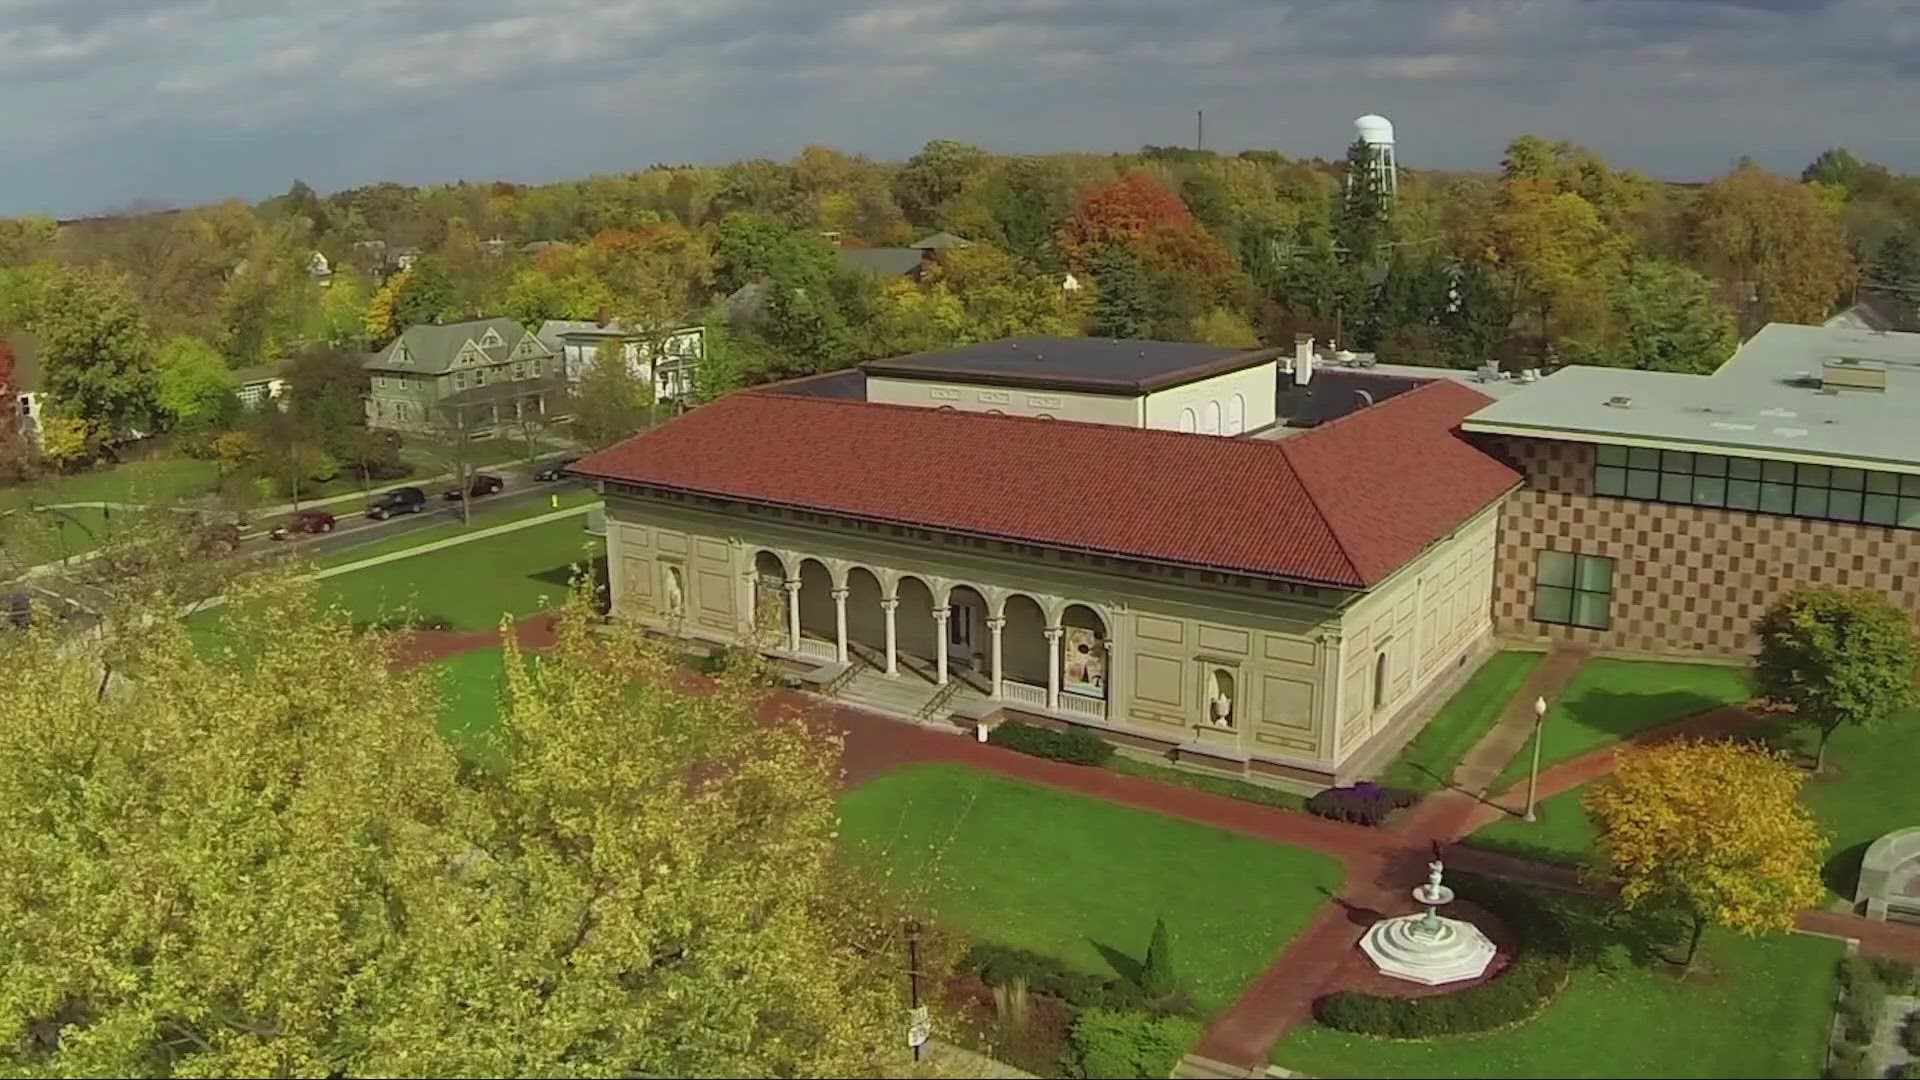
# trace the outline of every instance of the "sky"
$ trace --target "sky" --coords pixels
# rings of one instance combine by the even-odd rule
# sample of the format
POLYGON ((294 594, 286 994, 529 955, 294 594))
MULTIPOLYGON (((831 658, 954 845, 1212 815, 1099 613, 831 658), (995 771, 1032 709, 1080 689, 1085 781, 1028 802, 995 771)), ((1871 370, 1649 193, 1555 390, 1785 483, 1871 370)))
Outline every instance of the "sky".
POLYGON ((1402 165, 1443 169, 1493 169, 1511 137, 1530 132, 1587 144, 1615 163, 1674 180, 1709 179, 1743 155, 1791 173, 1836 144, 1904 171, 1920 168, 1920 4, 1910 0, 554 0, 0 0, 0 213, 76 216, 145 203, 184 205, 281 193, 298 177, 323 192, 383 180, 419 183, 490 179, 536 182, 671 163, 788 157, 812 142, 895 160, 942 136, 1013 154, 1192 143, 1198 109, 1212 149, 1272 148, 1295 157, 1339 157, 1364 112, 1394 121, 1402 165))

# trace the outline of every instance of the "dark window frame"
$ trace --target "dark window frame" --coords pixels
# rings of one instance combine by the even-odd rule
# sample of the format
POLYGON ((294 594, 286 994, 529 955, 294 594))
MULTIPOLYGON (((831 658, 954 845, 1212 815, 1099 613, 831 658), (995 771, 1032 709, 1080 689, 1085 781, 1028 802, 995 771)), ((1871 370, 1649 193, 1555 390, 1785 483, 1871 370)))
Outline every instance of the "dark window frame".
POLYGON ((1843 467, 1701 453, 1597 444, 1591 489, 1596 495, 1878 527, 1920 529, 1920 476, 1843 467))
POLYGON ((1547 550, 1537 551, 1531 615, 1535 621, 1604 631, 1611 628, 1611 609, 1616 561, 1613 557, 1547 550), (1549 564, 1564 565, 1565 573, 1549 571, 1549 564), (1604 588, 1592 583, 1604 578, 1604 588))

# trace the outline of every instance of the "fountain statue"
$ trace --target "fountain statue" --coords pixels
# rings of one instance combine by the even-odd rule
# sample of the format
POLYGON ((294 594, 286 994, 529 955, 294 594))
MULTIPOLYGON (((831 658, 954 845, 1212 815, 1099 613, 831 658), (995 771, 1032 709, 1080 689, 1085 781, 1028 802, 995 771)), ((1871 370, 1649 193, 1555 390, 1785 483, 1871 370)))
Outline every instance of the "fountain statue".
POLYGON ((1413 897, 1426 911, 1376 922, 1361 939, 1361 948, 1383 974, 1431 986, 1482 977, 1498 950, 1479 928, 1468 922, 1439 916, 1438 909, 1454 900, 1454 891, 1442 883, 1444 869, 1439 844, 1435 841, 1426 882, 1411 890, 1413 897))

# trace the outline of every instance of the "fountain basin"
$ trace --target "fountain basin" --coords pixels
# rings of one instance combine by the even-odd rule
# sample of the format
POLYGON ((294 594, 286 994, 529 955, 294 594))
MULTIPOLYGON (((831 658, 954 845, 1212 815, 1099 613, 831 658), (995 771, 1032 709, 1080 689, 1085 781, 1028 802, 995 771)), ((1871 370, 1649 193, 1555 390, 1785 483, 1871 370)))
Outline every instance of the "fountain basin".
POLYGON ((1359 945, 1383 975, 1431 986, 1476 979, 1484 975, 1496 956, 1497 948, 1487 935, 1471 923, 1424 913, 1383 920, 1368 928, 1359 945))

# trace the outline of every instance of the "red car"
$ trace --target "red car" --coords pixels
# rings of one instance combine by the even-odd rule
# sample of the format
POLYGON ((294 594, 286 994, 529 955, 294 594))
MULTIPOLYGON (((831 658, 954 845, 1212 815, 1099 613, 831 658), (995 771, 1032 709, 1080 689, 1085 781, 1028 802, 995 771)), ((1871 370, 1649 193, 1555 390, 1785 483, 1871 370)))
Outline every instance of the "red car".
POLYGON ((324 510, 309 509, 297 512, 288 524, 274 528, 269 535, 275 540, 286 540, 290 534, 315 534, 330 533, 335 528, 336 518, 332 513, 324 510))

